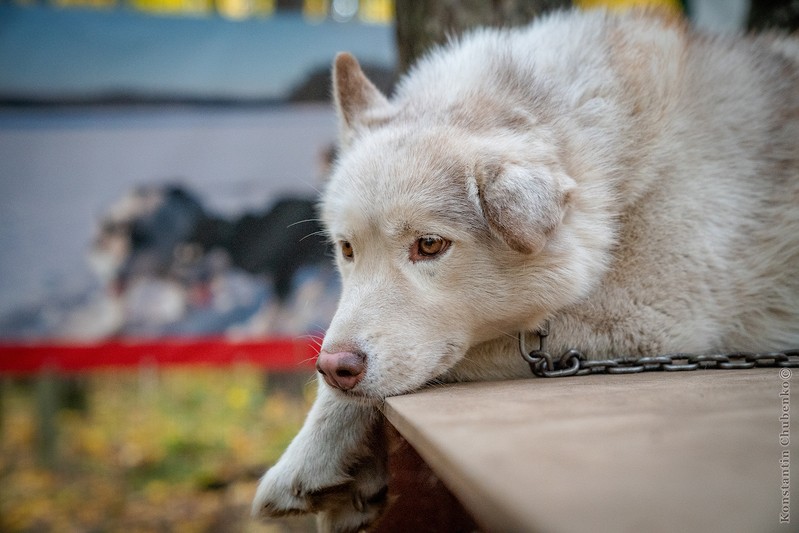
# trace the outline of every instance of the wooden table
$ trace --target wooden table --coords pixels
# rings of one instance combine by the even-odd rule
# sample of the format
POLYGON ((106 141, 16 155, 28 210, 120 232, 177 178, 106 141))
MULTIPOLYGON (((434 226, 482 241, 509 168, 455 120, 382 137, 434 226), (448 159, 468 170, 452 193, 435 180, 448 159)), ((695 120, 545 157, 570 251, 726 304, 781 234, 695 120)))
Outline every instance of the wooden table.
MULTIPOLYGON (((675 373, 662 372, 615 376, 607 375, 485 383, 454 384, 388 399, 383 410, 388 423, 415 449, 434 474, 449 488, 481 530, 495 532, 726 532, 799 531, 799 472, 799 447, 780 438, 783 406, 790 408, 790 385, 799 394, 797 378, 781 378, 779 368, 744 370, 711 370, 675 373), (780 523, 783 496, 781 488, 787 458, 793 489, 790 524, 780 523)), ((402 461, 396 461, 396 443, 392 466, 392 492, 413 509, 413 502, 429 498, 419 486, 436 487, 428 480, 405 492, 395 481, 402 476, 402 461)), ((435 518, 436 510, 419 511, 417 522, 434 524, 430 530, 440 530, 458 511, 446 510, 446 499, 438 508, 446 518, 435 518)), ((468 516, 463 521, 443 529, 470 530, 468 516)), ((786 419, 796 428, 796 418, 790 410, 786 419)))

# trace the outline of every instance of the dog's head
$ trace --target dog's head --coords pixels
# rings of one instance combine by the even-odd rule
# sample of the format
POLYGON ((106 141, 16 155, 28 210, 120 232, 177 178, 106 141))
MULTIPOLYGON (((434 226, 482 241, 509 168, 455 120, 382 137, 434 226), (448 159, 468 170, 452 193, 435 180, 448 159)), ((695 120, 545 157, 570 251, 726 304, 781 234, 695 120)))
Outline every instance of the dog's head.
POLYGON ((584 247, 572 216, 580 194, 576 184, 563 167, 547 128, 519 127, 519 121, 469 120, 469 111, 441 109, 439 113, 421 112, 410 101, 389 101, 367 80, 352 55, 340 54, 334 65, 334 91, 339 118, 342 152, 322 198, 322 220, 337 250, 337 264, 343 280, 340 304, 324 340, 317 366, 327 383, 351 396, 379 398, 416 389, 458 364, 472 345, 536 326, 549 312, 576 301, 588 290, 599 264, 584 247))

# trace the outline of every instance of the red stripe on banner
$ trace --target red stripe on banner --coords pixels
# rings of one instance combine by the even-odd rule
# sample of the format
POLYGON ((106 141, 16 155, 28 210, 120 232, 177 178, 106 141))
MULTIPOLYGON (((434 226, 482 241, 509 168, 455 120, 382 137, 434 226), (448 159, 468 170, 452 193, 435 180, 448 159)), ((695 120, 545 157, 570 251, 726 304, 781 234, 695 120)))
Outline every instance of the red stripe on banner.
POLYGON ((168 338, 155 340, 118 340, 95 343, 50 342, 34 343, 0 343, 0 373, 34 373, 45 369, 54 371, 73 372, 106 368, 134 367, 144 364, 165 365, 195 365, 226 366, 245 363, 271 370, 307 370, 314 363, 318 348, 309 340, 275 338, 255 341, 234 341, 222 338, 168 338))

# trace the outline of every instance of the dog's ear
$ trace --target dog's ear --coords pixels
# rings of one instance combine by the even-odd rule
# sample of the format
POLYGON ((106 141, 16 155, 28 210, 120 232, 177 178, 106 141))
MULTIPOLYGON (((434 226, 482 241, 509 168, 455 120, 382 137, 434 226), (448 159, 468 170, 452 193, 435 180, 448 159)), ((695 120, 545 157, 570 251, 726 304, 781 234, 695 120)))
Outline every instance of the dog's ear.
POLYGON ((347 147, 359 132, 370 127, 387 121, 393 113, 393 108, 387 99, 372 83, 363 72, 357 60, 350 53, 339 53, 335 59, 333 67, 333 89, 335 105, 339 120, 340 140, 341 145, 347 147))
POLYGON ((576 183, 564 172, 543 167, 533 169, 517 164, 489 164, 476 172, 476 178, 480 207, 491 229, 501 237, 512 249, 525 254, 534 254, 540 252, 561 223, 568 207, 572 191, 576 188, 576 183))

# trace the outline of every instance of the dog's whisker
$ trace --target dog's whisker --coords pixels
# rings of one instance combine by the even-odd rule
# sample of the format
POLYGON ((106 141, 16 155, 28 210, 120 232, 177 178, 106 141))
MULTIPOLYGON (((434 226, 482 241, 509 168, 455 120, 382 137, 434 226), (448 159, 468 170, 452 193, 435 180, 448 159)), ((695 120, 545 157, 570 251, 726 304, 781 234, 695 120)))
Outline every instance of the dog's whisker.
POLYGON ((312 346, 317 349, 321 348, 322 343, 320 340, 312 338, 306 338, 308 339, 303 339, 308 341, 310 346, 312 346))
POLYGON ((327 232, 323 230, 313 232, 306 235, 300 238, 299 241, 302 241, 308 238, 316 236, 326 236, 327 232))
MULTIPOLYGON (((318 186, 316 181, 314 179, 314 181, 306 179, 301 179, 300 182, 301 183, 311 189, 319 195, 321 195, 322 191, 318 186)), ((325 180, 327 177, 326 175, 325 180)))
POLYGON ((317 356, 314 356, 301 360, 299 364, 302 365, 309 364, 315 361, 316 357, 317 356))
POLYGON ((492 332, 493 331, 503 337, 506 337, 512 339, 517 339, 517 333, 514 333, 508 332, 502 329, 496 328, 492 328, 492 332))
MULTIPOLYGON (((303 334, 299 336, 300 339, 304 339, 315 341, 319 341, 324 338, 325 333, 324 331, 320 333, 309 333, 303 334)), ((316 324, 312 324, 312 326, 317 326, 316 324)))
POLYGON ((287 225, 286 228, 290 228, 297 225, 307 223, 320 223, 322 219, 312 218, 308 218, 310 219, 305 219, 297 221, 294 222, 287 225))

